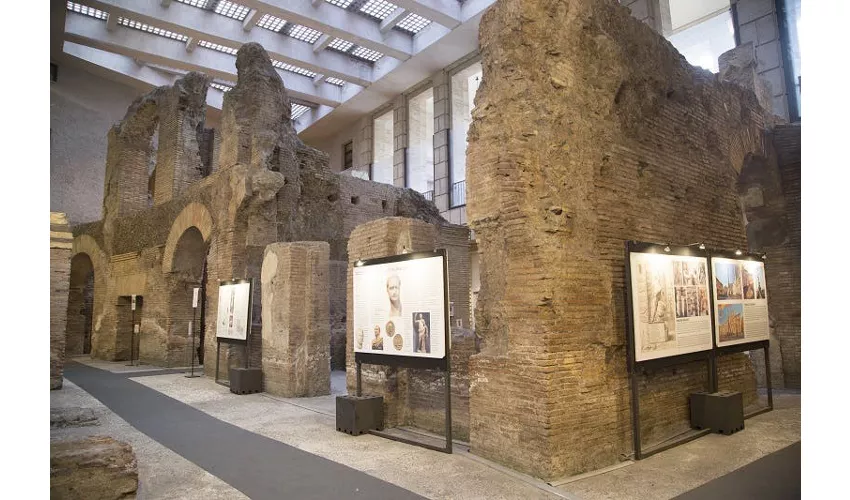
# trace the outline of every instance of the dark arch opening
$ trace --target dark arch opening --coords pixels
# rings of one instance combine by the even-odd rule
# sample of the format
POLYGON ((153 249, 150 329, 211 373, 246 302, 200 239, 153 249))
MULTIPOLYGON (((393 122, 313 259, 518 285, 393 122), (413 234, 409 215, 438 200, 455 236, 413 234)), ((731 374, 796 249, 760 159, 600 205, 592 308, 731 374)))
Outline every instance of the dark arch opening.
POLYGON ((94 268, 90 257, 84 253, 79 253, 72 258, 66 328, 66 346, 65 351, 67 356, 90 354, 91 350, 91 342, 94 296, 94 268))
POLYGON ((197 364, 203 364, 203 348, 205 337, 205 326, 207 259, 209 245, 205 242, 201 233, 196 227, 190 227, 180 237, 175 247, 171 273, 169 277, 167 360, 168 365, 173 366, 188 364, 193 361, 189 354, 194 357, 197 364), (193 307, 193 291, 195 287, 200 288, 197 308, 193 307), (192 323, 193 339, 189 335, 188 323, 192 323))

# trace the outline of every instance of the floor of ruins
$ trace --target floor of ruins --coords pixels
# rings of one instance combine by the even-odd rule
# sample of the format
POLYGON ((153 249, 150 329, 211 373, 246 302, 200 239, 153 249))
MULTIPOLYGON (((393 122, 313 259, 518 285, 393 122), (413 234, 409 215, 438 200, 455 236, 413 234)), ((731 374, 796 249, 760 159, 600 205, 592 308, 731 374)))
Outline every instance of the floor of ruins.
POLYGON ((458 443, 452 456, 370 435, 353 437, 335 430, 335 394, 345 394, 344 372, 332 373, 332 395, 314 398, 280 399, 266 394, 236 395, 207 377, 185 378, 183 371, 79 359, 86 364, 68 363, 64 390, 51 392, 51 408, 81 407, 94 409, 100 425, 51 429, 51 439, 59 440, 92 435, 108 435, 131 443, 138 458, 140 483, 139 498, 256 498, 273 497, 275 491, 287 491, 287 498, 327 497, 329 491, 366 498, 501 498, 662 499, 684 494, 683 498, 752 498, 751 489, 763 492, 766 477, 791 496, 799 496, 799 467, 788 477, 799 457, 800 427, 800 393, 777 392, 774 397, 774 410, 748 419, 744 430, 729 436, 711 434, 637 462, 624 462, 604 471, 546 483, 502 467, 470 453, 464 443, 458 443), (73 383, 75 379, 88 388, 99 400, 73 383))

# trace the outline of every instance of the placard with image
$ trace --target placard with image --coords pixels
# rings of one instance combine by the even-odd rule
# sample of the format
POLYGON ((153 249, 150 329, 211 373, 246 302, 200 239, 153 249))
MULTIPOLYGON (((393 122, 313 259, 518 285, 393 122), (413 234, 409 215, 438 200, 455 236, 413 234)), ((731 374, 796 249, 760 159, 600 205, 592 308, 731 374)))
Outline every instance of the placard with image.
POLYGON ((764 263, 760 261, 712 257, 713 274, 714 278, 713 291, 715 299, 716 319, 715 337, 718 346, 725 346, 767 340, 769 336, 769 326, 764 263))
POLYGON ((632 315, 633 321, 633 341, 635 360, 641 361, 684 354, 712 349, 710 293, 708 275, 708 259, 704 257, 653 253, 631 252, 630 257, 632 315))
POLYGON ((353 271, 354 347, 355 352, 431 358, 444 358, 446 352, 445 337, 445 285, 443 256, 434 256, 355 267, 353 271))
POLYGON ((247 336, 249 316, 250 282, 226 284, 219 285, 218 305, 216 327, 216 337, 225 338, 237 340, 246 340, 247 336))

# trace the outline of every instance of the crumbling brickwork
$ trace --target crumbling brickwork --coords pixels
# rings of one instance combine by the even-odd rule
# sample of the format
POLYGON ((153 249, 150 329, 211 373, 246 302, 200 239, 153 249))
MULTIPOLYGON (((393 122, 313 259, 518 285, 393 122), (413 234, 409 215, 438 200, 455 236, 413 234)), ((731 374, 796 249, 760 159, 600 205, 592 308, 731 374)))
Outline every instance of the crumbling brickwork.
MULTIPOLYGON (((110 131, 107 157, 103 220, 75 227, 73 256, 87 256, 94 277, 92 313, 78 322, 80 331, 90 321, 92 357, 114 360, 129 359, 131 322, 129 295, 142 296, 135 318, 141 332, 136 336, 140 361, 165 366, 186 366, 193 357, 203 358, 205 373, 212 376, 216 363, 215 325, 219 280, 238 278, 255 279, 250 365, 260 366, 263 358, 262 301, 260 282, 263 253, 267 245, 287 241, 327 241, 330 261, 347 262, 347 236, 356 225, 376 218, 395 215, 417 218, 430 222, 442 221, 435 207, 416 192, 338 175, 329 170, 327 154, 304 145, 297 137, 290 121, 291 106, 283 83, 264 49, 256 44, 244 44, 237 55, 238 84, 224 96, 220 131, 204 129, 205 95, 209 78, 193 72, 169 87, 161 87, 135 100, 124 119, 110 131), (198 314, 195 333, 204 322, 203 342, 193 350, 187 330, 194 313, 198 314), (194 312, 191 304, 193 287, 205 288, 199 309, 194 312), (148 198, 149 178, 153 178, 153 199, 148 198), (155 170, 149 172, 156 148, 155 170)), ((243 346, 222 345, 220 374, 243 362, 243 346)), ((344 306, 337 306, 333 317, 338 331, 345 320, 344 306)), ((344 289, 344 273, 337 272, 329 286, 344 289)), ((335 343, 337 360, 344 359, 344 341, 335 343)), ((79 312, 84 294, 77 294, 73 305, 79 312)))
POLYGON ((50 223, 50 389, 61 389, 63 381, 63 370, 66 353, 66 340, 65 333, 67 308, 69 297, 70 271, 70 259, 72 244, 72 236, 65 214, 60 212, 51 212, 50 223))
MULTIPOLYGON (((704 242, 709 247, 744 248, 746 239, 736 181, 747 153, 761 153, 763 112, 754 94, 691 66, 663 38, 612 0, 531 1, 500 0, 483 17, 479 34, 483 71, 468 139, 467 162, 468 216, 480 247, 481 285, 476 312, 477 333, 483 340, 482 352, 470 360, 470 439, 472 451, 547 480, 610 465, 631 452, 631 421, 626 360, 624 285, 625 240, 682 243, 704 242)), ((644 441, 670 437, 687 425, 686 403, 688 392, 699 385, 704 366, 683 365, 674 370, 645 375, 639 382, 652 394, 641 401, 644 441)), ((752 393, 754 376, 745 355, 730 356, 728 368, 737 375, 724 386, 752 393)))
MULTIPOLYGON (((469 434, 469 391, 468 362, 476 347, 474 335, 468 328, 469 308, 469 233, 467 228, 442 222, 437 224, 406 218, 390 217, 362 224, 353 230, 348 244, 347 303, 347 383, 349 394, 355 394, 356 366, 353 353, 353 269, 355 261, 400 254, 406 249, 413 252, 446 248, 450 279, 449 300, 454 303, 454 318, 463 319, 462 327, 452 327, 451 373, 452 427, 454 436, 465 440, 469 434)), ((364 395, 380 395, 384 397, 384 424, 388 427, 411 425, 442 434, 445 427, 445 387, 443 373, 384 366, 364 365, 362 369, 362 387, 364 395)))

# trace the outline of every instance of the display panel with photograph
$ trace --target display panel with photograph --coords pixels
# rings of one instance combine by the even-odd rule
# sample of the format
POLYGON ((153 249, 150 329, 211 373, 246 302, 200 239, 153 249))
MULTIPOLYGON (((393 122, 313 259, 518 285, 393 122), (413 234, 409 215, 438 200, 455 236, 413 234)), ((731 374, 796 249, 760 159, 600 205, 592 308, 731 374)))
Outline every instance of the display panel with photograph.
POLYGON ((716 342, 719 347, 766 340, 769 338, 769 328, 766 284, 765 280, 764 263, 758 260, 712 257, 711 262, 714 275, 713 289, 717 319, 715 333, 716 342))
POLYGON ((632 331, 635 360, 639 362, 712 349, 711 312, 709 297, 708 258, 699 256, 679 255, 658 251, 639 252, 632 250, 630 256, 632 331))
POLYGON ((216 327, 216 337, 237 340, 246 340, 248 331, 250 295, 250 282, 245 282, 228 284, 223 283, 219 286, 218 305, 216 327))
POLYGON ((401 256, 404 260, 358 266, 353 268, 354 352, 443 359, 446 355, 445 314, 446 281, 444 275, 444 256, 430 253, 418 258, 416 254, 401 256))

